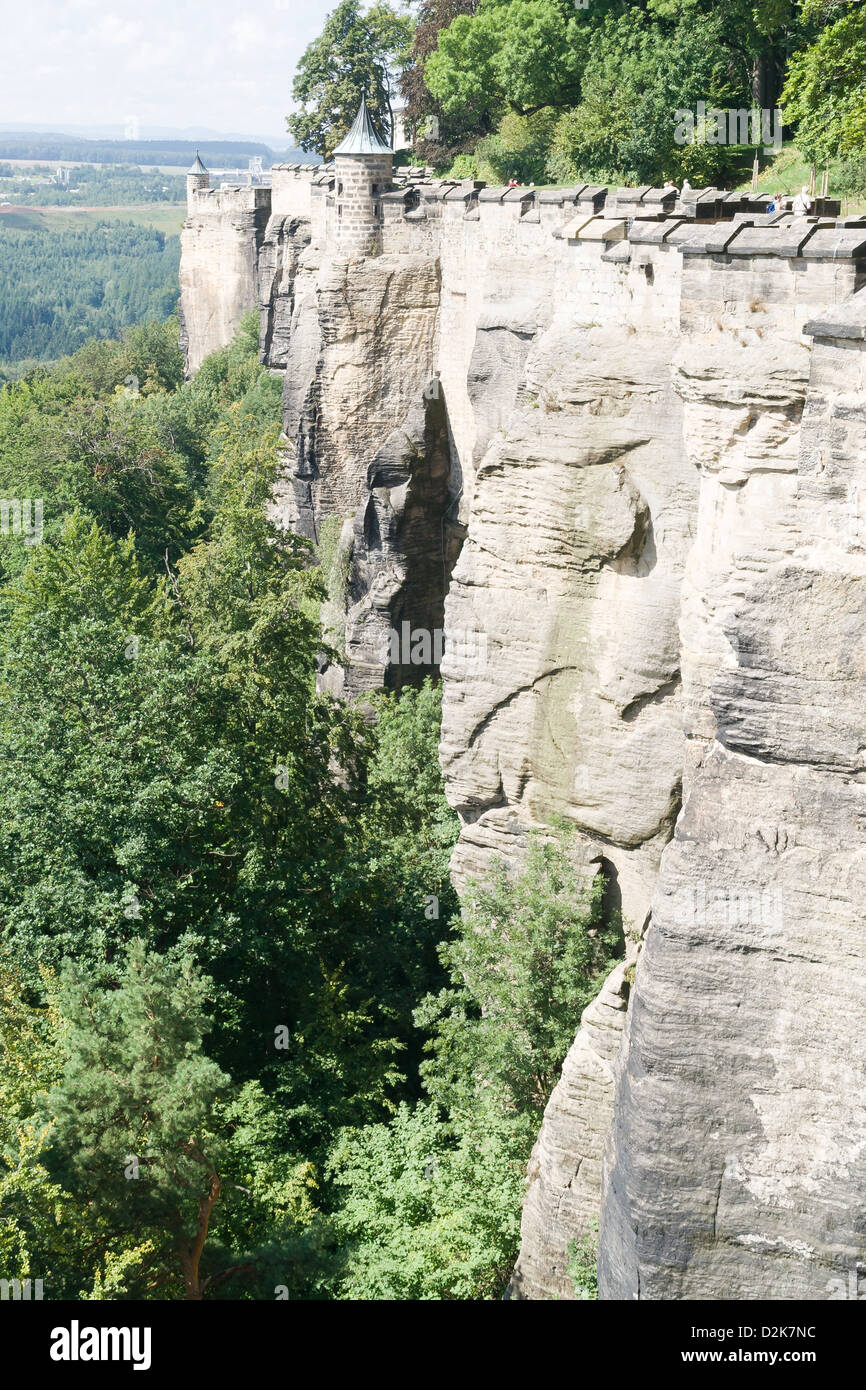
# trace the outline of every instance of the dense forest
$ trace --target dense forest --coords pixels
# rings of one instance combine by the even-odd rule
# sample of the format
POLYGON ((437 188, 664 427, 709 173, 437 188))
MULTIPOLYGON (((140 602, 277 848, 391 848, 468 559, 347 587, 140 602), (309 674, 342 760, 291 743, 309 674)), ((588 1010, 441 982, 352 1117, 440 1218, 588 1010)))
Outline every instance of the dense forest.
POLYGON ((46 1299, 494 1298, 501 1294, 516 1253, 525 1163, 545 1104, 581 1012, 622 947, 621 929, 572 866, 565 829, 535 843, 518 878, 495 865, 458 909, 447 868, 458 825, 444 798, 437 751, 441 699, 431 684, 350 706, 316 692, 328 558, 269 519, 266 506, 279 465, 280 383, 258 366, 256 324, 248 320, 238 338, 184 383, 175 322, 147 324, 98 343, 0 390, 0 495, 42 501, 42 532, 0 535, 0 943, 0 1263, 6 1273, 43 1278, 46 1299))
POLYGON ((91 338, 114 336, 124 328, 151 318, 164 320, 176 307, 178 291, 179 239, 131 222, 107 221, 85 231, 67 231, 19 228, 15 224, 16 213, 0 216, 0 381, 21 372, 21 364, 30 361, 52 361, 74 350, 91 338))

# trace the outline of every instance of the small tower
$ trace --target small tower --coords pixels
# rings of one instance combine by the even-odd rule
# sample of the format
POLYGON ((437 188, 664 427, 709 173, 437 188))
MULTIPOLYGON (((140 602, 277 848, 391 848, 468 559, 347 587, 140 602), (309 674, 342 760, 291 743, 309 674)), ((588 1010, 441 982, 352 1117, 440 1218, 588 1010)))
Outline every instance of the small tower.
POLYGON ((187 205, 188 211, 192 210, 194 193, 210 188, 210 175, 200 158, 198 151, 196 151, 195 159, 186 176, 187 205))
POLYGON ((381 249, 383 218, 381 196, 389 188, 392 178, 393 150, 378 137, 367 110, 364 95, 352 126, 343 141, 334 151, 336 220, 335 235, 339 247, 349 252, 367 253, 381 249))

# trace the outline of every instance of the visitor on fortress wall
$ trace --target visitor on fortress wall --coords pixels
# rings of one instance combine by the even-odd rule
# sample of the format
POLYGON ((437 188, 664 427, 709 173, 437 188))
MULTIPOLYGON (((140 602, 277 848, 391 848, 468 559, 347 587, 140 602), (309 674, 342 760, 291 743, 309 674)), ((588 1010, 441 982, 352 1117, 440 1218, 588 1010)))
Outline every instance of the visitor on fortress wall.
MULTIPOLYGON (((667 179, 663 186, 663 192, 675 192, 679 197, 679 190, 673 180, 667 179)), ((684 190, 687 188, 688 184, 686 180, 683 186, 684 190)))
POLYGON ((783 194, 781 192, 772 194, 771 202, 768 204, 767 211, 768 213, 779 212, 783 211, 783 194))
POLYGON ((795 216, 805 216, 812 208, 812 200, 809 194, 808 187, 804 185, 801 190, 801 193, 795 197, 792 206, 792 211, 795 216))
POLYGON ((692 192, 692 187, 689 180, 685 179, 682 184, 681 197, 684 197, 688 194, 692 192))

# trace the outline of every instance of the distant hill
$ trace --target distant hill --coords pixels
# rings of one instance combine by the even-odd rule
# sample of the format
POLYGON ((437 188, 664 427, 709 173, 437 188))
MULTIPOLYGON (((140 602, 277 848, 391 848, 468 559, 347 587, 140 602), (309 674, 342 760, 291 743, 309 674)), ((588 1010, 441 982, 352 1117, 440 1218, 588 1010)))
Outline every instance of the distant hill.
POLYGON ((0 158, 68 161, 72 162, 141 164, 189 167, 197 150, 206 164, 229 166, 245 163, 251 156, 261 156, 264 168, 279 162, 319 162, 319 156, 292 149, 274 150, 263 142, 219 139, 195 141, 178 139, 136 140, 92 139, 87 137, 61 133, 8 131, 0 131, 0 158))

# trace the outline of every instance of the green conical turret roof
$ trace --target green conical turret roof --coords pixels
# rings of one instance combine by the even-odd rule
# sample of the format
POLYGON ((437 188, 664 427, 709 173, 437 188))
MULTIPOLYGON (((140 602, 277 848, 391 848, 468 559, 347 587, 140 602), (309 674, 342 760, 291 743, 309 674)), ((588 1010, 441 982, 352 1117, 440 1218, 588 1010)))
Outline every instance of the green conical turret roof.
POLYGON ((201 161, 198 150, 197 149, 194 162, 188 171, 188 174, 200 174, 207 173, 208 171, 201 161))
POLYGON ((334 151, 334 155, 368 155, 393 154, 391 147, 382 142, 373 125, 366 107, 365 97, 362 95, 357 115, 350 129, 342 142, 334 151))

